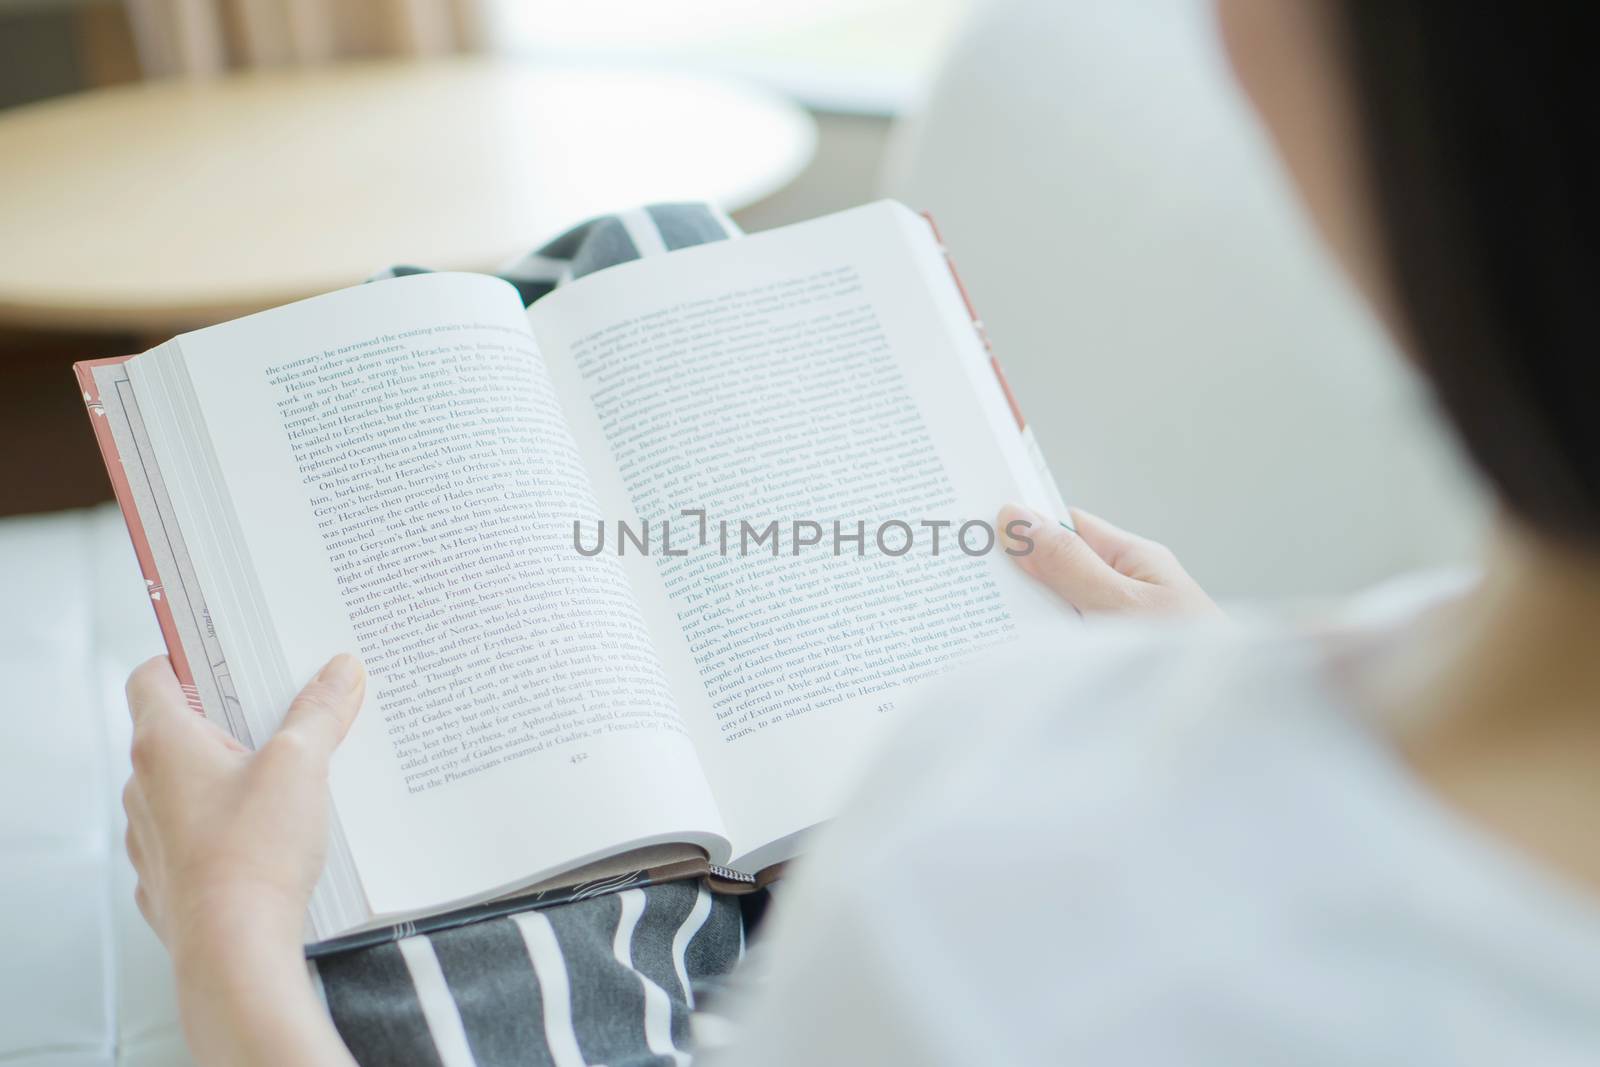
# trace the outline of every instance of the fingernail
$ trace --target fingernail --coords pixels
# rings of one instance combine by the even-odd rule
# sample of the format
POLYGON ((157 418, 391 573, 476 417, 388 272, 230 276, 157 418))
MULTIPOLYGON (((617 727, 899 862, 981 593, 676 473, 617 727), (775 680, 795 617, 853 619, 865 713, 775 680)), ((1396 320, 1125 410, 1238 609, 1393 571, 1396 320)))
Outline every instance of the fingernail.
POLYGON ((348 653, 341 653, 333 658, 318 674, 317 680, 341 692, 350 692, 356 689, 364 677, 364 670, 360 661, 354 656, 348 653))

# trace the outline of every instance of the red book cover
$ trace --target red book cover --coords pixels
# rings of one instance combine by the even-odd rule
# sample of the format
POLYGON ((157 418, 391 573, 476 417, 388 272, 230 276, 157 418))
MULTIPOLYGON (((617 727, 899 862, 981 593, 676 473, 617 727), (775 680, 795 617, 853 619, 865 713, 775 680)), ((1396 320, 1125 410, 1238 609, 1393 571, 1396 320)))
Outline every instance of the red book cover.
POLYGON ((989 358, 991 367, 1020 431, 1026 431, 1027 424, 992 346, 984 324, 974 307, 965 285, 947 248, 932 213, 921 212, 930 227, 944 257, 973 325, 989 358))
POLYGON ((184 652, 170 605, 165 595, 162 576, 158 573, 148 534, 146 530, 124 468, 126 460, 121 454, 105 413, 93 371, 97 367, 119 364, 133 357, 123 356, 74 363, 74 369, 106 470, 130 536, 155 614, 175 673, 194 711, 201 711, 191 667, 184 652))

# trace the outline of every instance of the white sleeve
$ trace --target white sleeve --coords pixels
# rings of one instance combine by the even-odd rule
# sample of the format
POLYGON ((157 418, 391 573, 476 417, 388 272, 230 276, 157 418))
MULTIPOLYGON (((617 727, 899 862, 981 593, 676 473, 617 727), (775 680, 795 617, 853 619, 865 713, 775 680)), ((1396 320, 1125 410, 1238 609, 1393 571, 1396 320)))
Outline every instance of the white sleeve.
POLYGON ((1108 849, 1107 802, 1126 787, 1131 762, 1122 757, 1160 699, 1130 707, 1129 694, 1170 686, 1170 672, 1151 672, 1152 648, 1146 632, 1135 655, 1117 655, 1112 649, 1130 647, 1124 633, 1107 640, 1074 627, 1047 640, 951 679, 885 751, 845 816, 826 830, 774 901, 772 928, 751 954, 749 980, 716 1011, 736 1020, 731 1044, 705 1060, 712 1064, 796 1065, 913 1063, 928 1065, 1049 1061, 1058 1058, 1046 1047, 1062 1018, 1059 998, 1075 998, 1084 1013, 1104 1005, 1096 985, 1096 957, 1120 951, 1107 930, 1125 919, 1121 881, 1085 877, 1108 849), (1060 851, 1038 865, 1041 842, 1085 841, 1060 851), (1064 958, 1060 946, 1076 943, 1085 951, 1064 958), (1063 894, 1062 879, 1079 883, 1063 894))

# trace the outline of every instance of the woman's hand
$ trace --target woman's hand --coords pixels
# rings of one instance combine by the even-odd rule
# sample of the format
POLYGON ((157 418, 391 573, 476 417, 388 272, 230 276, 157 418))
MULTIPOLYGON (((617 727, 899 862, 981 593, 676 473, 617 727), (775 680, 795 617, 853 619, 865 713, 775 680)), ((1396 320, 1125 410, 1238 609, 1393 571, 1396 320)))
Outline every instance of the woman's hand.
POLYGON ((298 943, 308 899, 323 866, 327 831, 327 776, 330 757, 359 709, 365 685, 363 669, 353 657, 345 655, 333 659, 293 702, 279 732, 253 755, 189 708, 166 657, 149 660, 131 675, 126 691, 134 725, 132 753, 134 772, 122 796, 128 816, 127 850, 139 877, 136 899, 146 919, 174 955, 211 934, 220 920, 245 917, 298 943))
POLYGON ((330 758, 358 711, 365 691, 365 673, 356 658, 343 654, 330 662, 293 702, 279 731, 253 755, 189 708, 166 656, 147 661, 130 676, 126 692, 134 725, 132 748, 133 775, 124 791, 128 854, 139 876, 136 899, 141 911, 173 956, 186 1035, 201 1062, 348 1062, 348 1056, 311 990, 300 946, 305 910, 324 863, 328 820, 327 778, 330 758))
MULTIPOLYGON (((1126 532, 1087 512, 1071 508, 1073 529, 1023 507, 1008 505, 999 513, 998 522, 1002 532, 1019 519, 1031 526, 1022 533, 1033 540, 1032 551, 1012 556, 1021 567, 1083 614, 1130 614, 1176 616, 1220 615, 1219 609, 1165 546, 1126 532)), ((1025 546, 1010 544, 1018 539, 1008 537, 1008 548, 1018 552, 1025 546)))

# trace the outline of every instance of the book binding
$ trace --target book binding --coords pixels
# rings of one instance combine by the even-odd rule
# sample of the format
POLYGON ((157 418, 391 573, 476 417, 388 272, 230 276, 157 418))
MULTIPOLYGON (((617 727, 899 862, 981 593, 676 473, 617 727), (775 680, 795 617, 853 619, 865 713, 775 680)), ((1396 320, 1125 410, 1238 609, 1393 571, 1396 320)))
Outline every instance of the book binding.
POLYGON ((986 325, 978 314, 935 219, 931 213, 924 211, 919 214, 927 223, 953 280, 975 332, 988 358, 990 367, 1026 447, 1031 461, 1047 490, 1052 494, 1056 515, 1070 524, 1070 511, 1034 433, 1023 413, 993 347, 986 325))
POLYGON ((106 417, 99 386, 94 375, 95 368, 120 364, 133 357, 127 355, 73 363, 73 368, 112 489, 129 534, 150 601, 166 646, 170 662, 191 709, 204 715, 192 668, 184 651, 170 603, 164 592, 164 579, 158 571, 150 540, 139 512, 125 468, 128 462, 143 462, 139 456, 123 456, 106 417))

